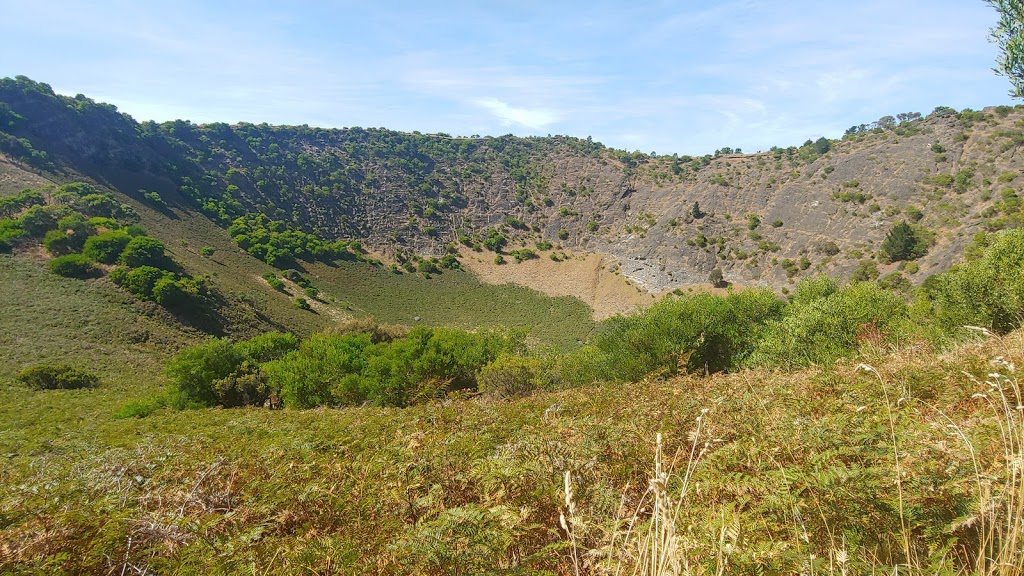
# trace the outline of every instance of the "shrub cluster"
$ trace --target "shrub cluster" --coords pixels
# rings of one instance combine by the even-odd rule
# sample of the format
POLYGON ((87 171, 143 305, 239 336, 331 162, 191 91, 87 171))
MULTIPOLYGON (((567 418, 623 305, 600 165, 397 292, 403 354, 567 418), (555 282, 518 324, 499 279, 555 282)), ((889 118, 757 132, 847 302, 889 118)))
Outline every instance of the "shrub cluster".
POLYGON ((357 405, 367 402, 385 406, 403 406, 434 398, 448 390, 476 389, 478 372, 502 354, 523 354, 523 336, 496 332, 473 333, 462 330, 419 326, 403 336, 376 329, 359 329, 343 333, 320 333, 299 344, 295 336, 271 333, 238 344, 220 338, 183 351, 170 362, 167 372, 179 393, 191 403, 207 406, 215 405, 232 406, 262 403, 272 391, 280 395, 286 406, 300 408, 319 406, 357 405))
POLYGON ((93 388, 100 382, 97 376, 74 367, 62 364, 60 365, 40 365, 23 370, 17 377, 19 381, 34 389, 41 390, 93 388))
POLYGON ((291 228, 283 221, 272 220, 263 214, 248 214, 235 219, 228 228, 228 232, 237 244, 251 255, 277 268, 286 268, 295 265, 298 260, 312 261, 317 260, 329 261, 340 260, 363 260, 360 243, 340 241, 327 242, 311 234, 291 228))

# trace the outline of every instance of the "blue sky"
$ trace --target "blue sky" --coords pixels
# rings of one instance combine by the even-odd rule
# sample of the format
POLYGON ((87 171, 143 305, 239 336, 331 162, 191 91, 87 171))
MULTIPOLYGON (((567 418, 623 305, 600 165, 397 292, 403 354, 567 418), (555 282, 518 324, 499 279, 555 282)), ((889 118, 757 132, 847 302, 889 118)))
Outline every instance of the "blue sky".
POLYGON ((333 127, 362 126, 468 135, 588 134, 610 146, 659 153, 703 154, 724 146, 754 150, 799 144, 808 138, 841 136, 846 127, 900 112, 929 112, 937 105, 974 108, 1009 103, 1008 82, 991 71, 997 50, 987 40, 996 13, 980 0, 736 1, 459 1, 443 2, 294 0, 289 2, 73 0, 0 0, 0 76, 26 75, 71 95, 79 93, 114 104, 138 120, 248 121, 333 127))

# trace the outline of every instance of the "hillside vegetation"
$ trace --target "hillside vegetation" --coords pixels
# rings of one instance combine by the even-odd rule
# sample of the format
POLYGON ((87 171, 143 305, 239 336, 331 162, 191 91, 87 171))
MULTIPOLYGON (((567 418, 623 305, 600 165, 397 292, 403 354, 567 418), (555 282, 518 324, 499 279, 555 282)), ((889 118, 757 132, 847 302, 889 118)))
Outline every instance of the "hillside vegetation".
POLYGON ((934 573, 1020 574, 1022 529, 1021 424, 1018 368, 1024 360, 1024 338, 1017 332, 937 354, 920 346, 863 358, 867 364, 844 363, 785 374, 760 370, 707 378, 686 376, 547 393, 513 401, 478 400, 434 403, 405 409, 358 408, 324 411, 210 410, 157 413, 145 419, 110 419, 120 400, 108 390, 29 393, 13 385, 0 388, 0 415, 8 426, 0 439, 0 567, 12 572, 81 573, 370 573, 599 573, 631 570, 652 551, 648 536, 660 538, 658 555, 671 565, 701 573, 892 573, 934 573), (651 525, 659 513, 672 519, 671 524, 651 525))
POLYGON ((747 155, 726 147, 704 156, 662 156, 617 150, 580 138, 455 137, 358 128, 330 129, 245 124, 140 123, 82 95, 70 98, 54 94, 49 86, 21 77, 0 82, 2 152, 33 168, 88 177, 153 206, 195 207, 225 229, 242 216, 249 219, 248 227, 232 230, 233 239, 250 254, 280 268, 367 248, 406 271, 427 272, 456 264, 449 257, 468 250, 496 251, 507 259, 558 258, 560 247, 610 255, 612 269, 652 292, 705 282, 717 268, 726 282, 782 287, 822 271, 843 278, 894 274, 915 284, 954 263, 975 232, 1018 227, 1021 223, 1019 146, 1024 112, 1010 107, 959 111, 939 106, 931 114, 904 113, 850 128, 841 140, 824 139, 747 155), (888 234, 902 222, 912 227, 919 248, 895 259, 881 248, 888 234))
MULTIPOLYGON (((1007 107, 901 115, 854 127, 844 137, 748 155, 726 147, 702 158, 629 153, 577 138, 465 138, 365 129, 136 122, 109 105, 57 95, 46 85, 22 77, 0 80, 0 450, 0 573, 291 573, 516 574, 865 573, 1021 575, 1024 562, 1024 421, 1018 369, 1024 355, 1024 234, 1018 157, 1024 111, 1007 107), (545 296, 521 286, 482 284, 462 263, 551 273, 578 257, 629 279, 648 308, 598 321, 580 298, 545 296)), ((617 294, 624 288, 591 276, 558 288, 617 294)))

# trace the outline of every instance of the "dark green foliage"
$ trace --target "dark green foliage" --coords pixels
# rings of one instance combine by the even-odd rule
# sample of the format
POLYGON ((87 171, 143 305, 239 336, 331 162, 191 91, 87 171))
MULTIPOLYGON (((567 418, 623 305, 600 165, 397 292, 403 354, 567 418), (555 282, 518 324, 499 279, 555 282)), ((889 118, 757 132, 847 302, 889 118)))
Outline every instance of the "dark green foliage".
POLYGON ((167 366, 167 374, 185 404, 205 406, 219 405, 227 407, 262 404, 269 396, 270 390, 267 384, 267 375, 259 366, 264 363, 274 361, 295 350, 298 346, 298 340, 292 335, 272 331, 249 340, 233 343, 225 339, 215 339, 180 352, 167 366))
POLYGON ((80 254, 69 254, 67 255, 59 256, 51 260, 48 265, 49 270, 53 273, 64 277, 82 279, 91 278, 99 275, 99 272, 88 257, 80 254))
POLYGON ((122 230, 108 230, 97 235, 88 238, 84 243, 83 254, 97 262, 108 264, 112 264, 116 262, 133 239, 127 233, 122 230))
POLYGON ((692 372, 717 372, 736 367, 753 351, 767 322, 780 317, 785 304, 768 291, 752 290, 721 297, 705 294, 665 299, 638 316, 617 317, 608 321, 595 341, 595 348, 604 354, 607 377, 623 380, 635 380, 650 372, 657 370, 673 373, 682 368, 692 372))
POLYGON ((690 212, 692 217, 695 219, 703 218, 705 214, 701 209, 698 202, 695 201, 693 204, 690 212))
POLYGON ((176 389, 188 403, 203 406, 214 406, 217 402, 217 396, 213 386, 214 382, 227 378, 237 371, 245 359, 238 349, 228 339, 213 339, 204 344, 183 350, 168 363, 166 373, 176 389))
POLYGON ((285 292, 285 286, 284 282, 273 273, 268 272, 262 276, 273 289, 281 292, 285 292))
POLYGON ((160 194, 154 191, 139 190, 146 202, 158 208, 167 208, 167 204, 160 195, 160 194))
POLYGON ((852 281, 857 282, 865 282, 874 280, 879 277, 879 271, 876 263, 871 260, 860 260, 851 277, 852 281))
POLYGON ((0 220, 0 252, 9 252, 15 245, 20 243, 27 235, 19 220, 8 219, 0 220))
POLYGON ((49 253, 56 256, 69 254, 78 251, 81 247, 74 236, 62 230, 53 229, 47 232, 43 238, 42 244, 49 253))
POLYGON ((321 260, 325 261, 361 259, 359 246, 357 242, 347 243, 343 241, 326 242, 311 234, 289 227, 285 222, 273 220, 262 214, 248 214, 234 220, 228 228, 229 233, 238 245, 250 254, 277 268, 285 268, 296 265, 297 260, 321 260))
POLYGON ((214 248, 207 246, 203 246, 200 250, 200 255, 207 257, 212 257, 215 252, 214 248))
POLYGON ((294 306, 299 309, 308 311, 311 310, 311 306, 305 298, 301 297, 296 297, 293 302, 294 306))
POLYGON ((166 256, 164 244, 155 238, 147 236, 135 236, 127 243, 118 258, 118 263, 131 267, 140 267, 144 266, 162 268, 169 267, 170 259, 166 256))
POLYGON ((18 380, 30 387, 37 390, 71 389, 92 388, 98 385, 100 379, 95 375, 71 366, 63 365, 42 365, 29 368, 18 374, 18 380))
POLYGON ((890 262, 913 260, 925 255, 930 239, 930 235, 921 230, 915 228, 905 222, 900 222, 889 231, 881 246, 881 257, 890 262))
POLYGON ((526 248, 514 250, 508 253, 513 256, 517 263, 520 263, 526 260, 539 258, 538 254, 534 250, 526 248))
POLYGON ((485 237, 482 243, 484 247, 496 253, 500 253, 507 243, 507 239, 497 229, 491 228, 486 231, 485 237))
POLYGON ((725 285, 724 277, 722 269, 719 267, 715 267, 709 274, 708 280, 713 286, 717 287, 721 287, 725 285))
POLYGON ((133 269, 121 267, 115 268, 110 274, 110 279, 129 292, 144 299, 154 299, 153 291, 158 282, 167 279, 173 281, 176 276, 172 273, 152 266, 143 266, 133 269))
POLYGON ((15 195, 7 197, 0 197, 0 216, 5 217, 12 217, 22 210, 34 205, 45 205, 45 199, 43 195, 39 190, 31 189, 27 189, 15 195))
POLYGON ((463 330, 417 326, 404 337, 374 343, 368 334, 357 333, 338 336, 318 334, 303 342, 299 349, 280 360, 264 365, 272 389, 279 390, 286 406, 304 408, 322 405, 351 405, 368 401, 381 405, 402 406, 431 398, 446 390, 476 387, 477 372, 504 352, 522 352, 522 338, 496 333, 470 333, 463 330))
POLYGON ((30 236, 36 238, 41 238, 50 230, 55 228, 60 217, 58 212, 55 208, 44 206, 36 205, 27 209, 22 215, 20 219, 21 228, 30 236))
POLYGON ((567 230, 563 229, 560 229, 557 233, 557 237, 561 240, 566 240, 569 238, 569 234, 567 230))

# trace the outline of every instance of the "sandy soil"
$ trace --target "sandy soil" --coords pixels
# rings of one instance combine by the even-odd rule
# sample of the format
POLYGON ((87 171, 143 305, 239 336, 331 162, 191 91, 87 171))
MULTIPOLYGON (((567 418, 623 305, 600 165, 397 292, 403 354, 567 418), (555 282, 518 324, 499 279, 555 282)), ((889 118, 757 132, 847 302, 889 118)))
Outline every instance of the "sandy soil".
POLYGON ((596 320, 631 312, 640 307, 649 306, 655 302, 656 295, 640 290, 621 276, 609 271, 610 259, 602 254, 570 254, 570 259, 560 262, 551 261, 547 252, 541 253, 540 258, 517 263, 510 257, 506 257, 506 264, 494 264, 494 254, 490 252, 478 253, 464 250, 459 257, 463 267, 476 275, 481 281, 491 284, 501 284, 510 283, 530 288, 551 296, 575 296, 591 307, 596 320))

